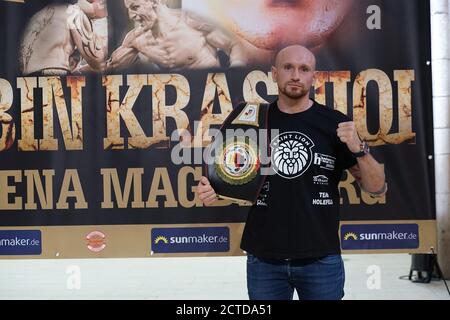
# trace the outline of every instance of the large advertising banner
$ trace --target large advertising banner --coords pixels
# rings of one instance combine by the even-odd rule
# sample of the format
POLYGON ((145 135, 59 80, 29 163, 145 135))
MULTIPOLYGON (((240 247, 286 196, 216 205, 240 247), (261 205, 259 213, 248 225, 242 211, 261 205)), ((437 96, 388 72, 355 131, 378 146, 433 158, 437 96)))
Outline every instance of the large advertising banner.
MULTIPOLYGON (((420 0, 248 0, 234 1, 212 0, 53 0, 0 0, 0 258, 63 258, 205 256, 241 255, 240 240, 249 206, 220 199, 211 207, 204 207, 194 192, 204 171, 204 151, 211 142, 213 133, 240 102, 273 102, 279 90, 272 79, 271 66, 276 52, 287 45, 300 44, 312 50, 317 58, 317 80, 311 94, 316 101, 345 113, 355 121, 359 133, 370 145, 372 154, 385 168, 389 190, 383 198, 373 198, 362 190, 351 174, 345 173, 340 184, 341 218, 340 238, 343 253, 388 252, 425 253, 436 247, 433 153, 429 1, 420 0)), ((317 177, 317 183, 325 183, 322 177, 317 177)), ((325 160, 317 157, 315 165, 325 160)))

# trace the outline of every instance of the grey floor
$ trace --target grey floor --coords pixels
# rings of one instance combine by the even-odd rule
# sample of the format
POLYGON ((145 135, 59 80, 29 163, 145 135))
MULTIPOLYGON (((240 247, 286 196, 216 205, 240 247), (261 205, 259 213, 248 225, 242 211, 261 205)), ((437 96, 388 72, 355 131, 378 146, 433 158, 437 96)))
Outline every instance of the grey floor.
MULTIPOLYGON (((0 299, 140 299, 188 300, 195 299, 218 300, 247 300, 245 273, 245 257, 233 257, 209 258, 119 259, 54 260, 0 260, 0 299)), ((433 281, 428 284, 419 284, 398 278, 408 274, 411 263, 411 256, 406 254, 392 254, 390 255, 344 255, 346 274, 346 294, 344 299, 352 300, 395 299, 405 300, 414 299, 450 299, 442 281, 433 281)))

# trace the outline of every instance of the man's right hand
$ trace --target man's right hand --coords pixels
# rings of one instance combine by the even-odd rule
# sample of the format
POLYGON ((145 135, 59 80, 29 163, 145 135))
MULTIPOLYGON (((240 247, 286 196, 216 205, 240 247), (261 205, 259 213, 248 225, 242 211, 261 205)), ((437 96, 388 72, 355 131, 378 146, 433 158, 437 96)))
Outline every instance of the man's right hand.
POLYGON ((206 177, 202 176, 199 183, 197 187, 197 194, 199 198, 203 203, 206 207, 212 204, 217 200, 218 200, 216 192, 214 190, 210 184, 209 180, 206 177))

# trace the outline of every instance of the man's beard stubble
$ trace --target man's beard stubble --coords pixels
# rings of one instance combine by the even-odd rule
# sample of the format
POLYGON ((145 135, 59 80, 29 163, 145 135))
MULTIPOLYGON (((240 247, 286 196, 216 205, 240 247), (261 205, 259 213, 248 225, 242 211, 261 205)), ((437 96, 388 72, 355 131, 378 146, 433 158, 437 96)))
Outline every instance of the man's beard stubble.
POLYGON ((309 92, 310 90, 305 89, 304 85, 302 85, 302 90, 295 91, 291 90, 288 89, 289 83, 282 88, 279 88, 282 93, 289 98, 295 100, 300 99, 307 95, 309 95, 309 92))

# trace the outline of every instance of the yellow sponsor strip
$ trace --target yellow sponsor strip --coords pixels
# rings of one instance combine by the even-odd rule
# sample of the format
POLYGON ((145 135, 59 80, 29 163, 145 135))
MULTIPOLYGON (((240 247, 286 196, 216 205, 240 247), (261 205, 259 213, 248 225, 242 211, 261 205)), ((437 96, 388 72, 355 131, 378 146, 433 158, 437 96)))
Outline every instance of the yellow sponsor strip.
POLYGON ((98 225, 76 226, 32 226, 0 227, 0 230, 41 230, 42 255, 0 255, 0 259, 57 259, 102 258, 122 258, 165 257, 170 256, 175 257, 188 256, 236 256, 243 255, 240 245, 240 241, 244 225, 240 223, 231 224, 225 223, 215 223, 211 224, 194 224, 130 225, 98 225), (230 235, 230 252, 210 252, 155 254, 151 254, 151 228, 190 228, 194 227, 210 228, 215 227, 229 227, 230 235), (104 249, 98 252, 91 251, 88 247, 89 244, 96 244, 103 242, 105 245, 104 249), (89 241, 86 237, 94 231, 99 232, 105 236, 102 241, 97 238, 93 238, 89 241))
MULTIPOLYGON (((98 225, 76 226, 56 226, 0 227, 0 230, 41 230, 42 255, 0 255, 0 259, 58 259, 103 258, 183 257, 206 256, 241 256, 245 254, 240 248, 240 244, 244 223, 213 223, 209 224, 188 224, 136 225, 98 225), (230 235, 230 252, 210 252, 151 254, 151 228, 188 228, 190 227, 208 227, 229 227, 230 235), (94 252, 88 249, 89 241, 86 236, 96 230, 106 236, 103 240, 91 239, 91 244, 101 242, 105 244, 104 249, 98 252, 94 252)), ((372 254, 381 253, 431 253, 431 247, 436 251, 436 220, 412 220, 384 221, 342 221, 341 224, 418 224, 420 245, 417 249, 362 250, 344 250, 342 254, 361 254, 368 253, 372 254)))

